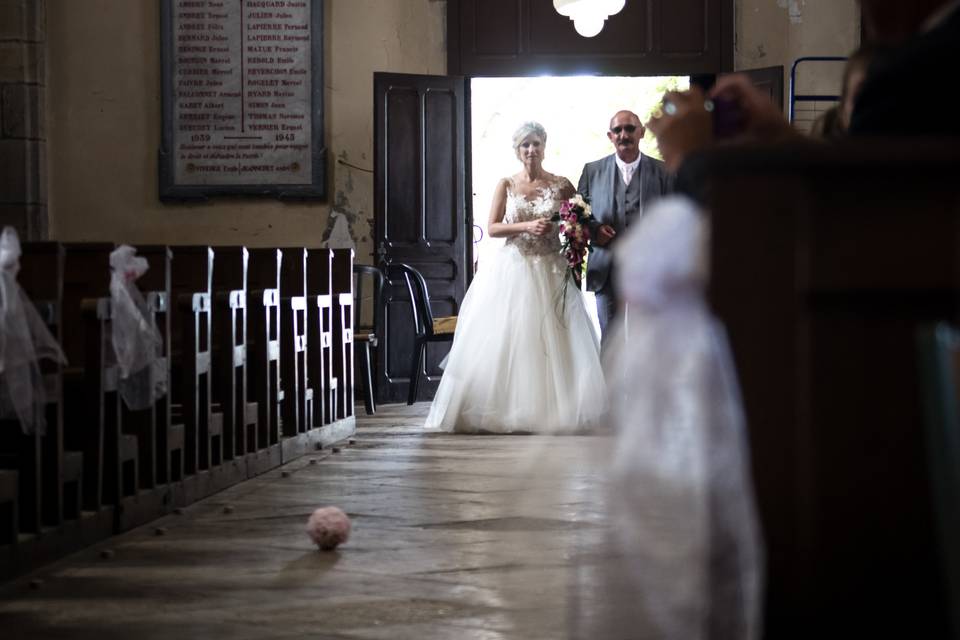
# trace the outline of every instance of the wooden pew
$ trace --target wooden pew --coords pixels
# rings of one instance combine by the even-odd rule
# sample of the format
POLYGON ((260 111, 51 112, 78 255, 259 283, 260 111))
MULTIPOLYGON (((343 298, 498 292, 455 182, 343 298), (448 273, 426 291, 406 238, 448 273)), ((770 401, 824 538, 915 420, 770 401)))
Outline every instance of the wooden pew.
POLYGON ((283 460, 287 461, 304 454, 308 447, 308 433, 313 425, 313 412, 314 394, 308 383, 307 358, 308 348, 307 301, 307 250, 301 247, 282 248, 281 273, 280 281, 282 337, 281 346, 282 379, 284 383, 284 400, 282 404, 283 440, 283 460))
POLYGON ((18 279, 53 335, 73 357, 71 373, 65 374, 58 363, 40 361, 47 394, 46 436, 19 436, 20 425, 3 425, 6 436, 18 435, 23 456, 14 466, 29 473, 3 473, 3 495, 16 485, 28 507, 24 511, 19 495, 15 504, 0 504, 0 528, 18 533, 13 545, 0 550, 0 579, 27 571, 36 564, 49 561, 109 535, 113 531, 114 508, 104 503, 103 486, 92 481, 92 491, 84 482, 84 478, 97 480, 103 476, 104 412, 84 416, 88 396, 96 409, 104 407, 95 400, 104 390, 89 379, 100 380, 97 370, 84 377, 86 349, 80 301, 87 295, 105 292, 109 276, 105 265, 110 245, 93 246, 90 252, 67 252, 59 243, 24 243, 18 279), (68 269, 95 262, 97 269, 87 285, 80 284, 77 273, 68 269), (26 523, 18 522, 22 512, 29 517, 26 523), (83 451, 92 452, 92 458, 85 457, 83 451))
POLYGON ((146 465, 149 469, 142 482, 150 483, 149 466, 147 459, 152 459, 152 483, 144 486, 158 486, 182 480, 185 442, 185 425, 181 422, 175 424, 172 420, 172 398, 174 394, 171 365, 173 336, 172 319, 174 315, 172 305, 173 252, 168 246, 140 246, 137 253, 148 260, 149 270, 137 283, 146 300, 148 310, 152 315, 163 339, 163 355, 167 376, 167 394, 159 399, 152 410, 145 411, 139 418, 147 421, 147 425, 138 427, 150 438, 152 455, 141 454, 141 470, 146 465))
POLYGON ((100 474, 102 485, 101 504, 119 506, 128 498, 135 498, 139 490, 139 454, 140 444, 137 435, 125 432, 123 426, 123 412, 119 389, 119 368, 114 359, 111 337, 111 323, 113 319, 113 308, 109 297, 83 298, 81 305, 84 322, 86 353, 83 372, 84 386, 89 394, 88 401, 98 399, 101 411, 95 413, 99 424, 98 431, 101 437, 102 460, 100 474))
POLYGON ((712 221, 710 298, 729 334, 743 394, 752 451, 752 470, 767 552, 766 638, 789 638, 836 637, 948 637, 950 603, 944 590, 934 525, 915 344, 916 328, 942 320, 960 321, 960 192, 954 186, 960 165, 960 147, 952 143, 888 140, 816 147, 808 146, 727 150, 708 159, 708 203, 712 221))
MULTIPOLYGON (((22 433, 21 425, 15 420, 4 421, 0 426, 0 467, 11 471, 14 477, 7 473, 7 481, 16 483, 21 494, 17 500, 20 511, 16 516, 26 532, 37 534, 45 527, 58 526, 64 518, 64 490, 66 484, 69 494, 70 517, 76 519, 79 515, 78 493, 81 489, 82 471, 82 454, 64 452, 61 389, 61 369, 60 364, 42 361, 41 366, 47 393, 46 424, 46 435, 22 433), (62 478, 65 471, 69 471, 69 485, 62 478)), ((60 327, 60 306, 63 272, 63 249, 56 243, 24 243, 17 279, 25 293, 37 309, 53 336, 59 341, 60 327)))
POLYGON ((214 380, 213 389, 214 402, 222 407, 224 415, 224 457, 228 460, 242 461, 246 466, 246 455, 256 451, 257 404, 248 401, 248 347, 247 343, 248 315, 247 277, 249 254, 246 248, 238 246, 216 247, 214 264, 213 363, 214 380))
MULTIPOLYGON (((48 395, 47 432, 43 449, 42 463, 50 482, 44 482, 44 524, 57 526, 65 519, 74 520, 80 517, 82 500, 83 454, 79 451, 65 449, 63 429, 63 371, 60 364, 44 361, 41 366, 46 378, 48 395)), ((57 242, 25 243, 18 281, 46 321, 48 328, 58 343, 63 344, 63 296, 65 251, 57 242)))
POLYGON ((42 531, 44 506, 50 504, 44 500, 44 488, 50 481, 45 482, 43 461, 44 439, 39 433, 23 434, 19 420, 11 419, 0 420, 0 468, 9 487, 17 488, 17 494, 5 500, 8 505, 12 503, 17 513, 4 514, 0 524, 4 529, 8 526, 15 526, 18 532, 37 535, 42 531))
POLYGON ((20 283, 36 296, 39 309, 70 360, 59 384, 57 367, 47 369, 51 399, 47 438, 18 441, 14 469, 0 470, 0 579, 19 573, 166 512, 171 506, 188 504, 251 475, 271 469, 307 449, 341 440, 355 432, 352 396, 352 252, 321 249, 287 251, 294 256, 285 272, 280 250, 194 247, 138 247, 138 255, 146 257, 151 267, 137 283, 164 339, 163 354, 170 368, 167 394, 150 410, 132 411, 122 405, 117 388, 118 374, 112 362, 109 255, 114 245, 43 243, 24 253, 20 283), (298 444, 284 453, 284 443, 293 440, 298 444), (288 303, 282 320, 281 292, 288 303), (285 423, 289 439, 280 438, 285 423))
POLYGON ((120 399, 120 434, 136 437, 137 474, 136 491, 121 501, 122 507, 117 515, 117 526, 120 532, 141 525, 167 512, 172 504, 172 495, 167 486, 171 482, 170 459, 174 454, 182 459, 184 444, 184 428, 182 424, 173 425, 171 421, 171 317, 170 308, 173 255, 169 247, 162 245, 142 245, 137 247, 137 256, 145 258, 149 268, 135 283, 145 300, 148 314, 157 327, 162 339, 161 356, 167 379, 167 393, 155 401, 152 407, 140 410, 132 410, 120 399))
MULTIPOLYGON (((139 443, 138 458, 139 484, 142 489, 152 489, 158 485, 158 476, 165 478, 165 457, 159 453, 164 448, 167 436, 166 422, 169 416, 169 392, 159 399, 152 408, 143 410, 132 410, 122 403, 122 416, 123 430, 136 436, 139 443)), ((164 366, 169 367, 169 350, 170 346, 168 305, 170 294, 170 274, 172 255, 166 246, 139 246, 136 254, 148 261, 149 269, 136 283, 147 304, 147 312, 156 324, 163 340, 162 355, 164 366)))
POLYGON ((174 424, 184 423, 183 492, 176 501, 189 504, 230 484, 218 473, 210 473, 223 461, 223 412, 213 410, 211 360, 213 249, 206 246, 173 246, 171 309, 174 315, 172 338, 173 346, 171 388, 173 392, 172 411, 174 424))
POLYGON ((17 554, 19 543, 18 471, 14 470, 0 469, 0 578, 15 575, 17 563, 17 554))
POLYGON ((248 457, 248 474, 255 475, 279 466, 282 460, 280 440, 282 415, 281 406, 285 396, 281 381, 281 352, 282 326, 280 316, 280 277, 282 253, 279 249, 249 249, 248 280, 248 390, 251 400, 257 403, 258 415, 256 450, 252 457, 248 457))
POLYGON ((332 285, 333 324, 333 371, 338 387, 336 394, 336 408, 335 417, 340 420, 354 416, 354 367, 353 330, 353 276, 352 272, 354 253, 352 249, 334 249, 333 254, 332 285))
POLYGON ((116 390, 116 379, 111 377, 104 362, 103 319, 98 314, 98 300, 108 299, 110 275, 109 256, 114 247, 104 243, 69 243, 64 245, 64 280, 62 310, 62 345, 69 364, 64 373, 65 441, 67 448, 83 452, 83 509, 96 513, 115 503, 120 492, 118 479, 123 463, 129 461, 130 449, 128 440, 123 456, 107 447, 121 447, 123 443, 117 436, 120 423, 119 399, 116 390), (113 465, 108 469, 108 454, 113 465))
POLYGON ((332 368, 332 268, 333 252, 327 248, 308 249, 307 268, 308 304, 308 340, 308 378, 314 393, 315 417, 313 426, 321 426, 331 424, 335 419, 335 389, 331 386, 332 368))

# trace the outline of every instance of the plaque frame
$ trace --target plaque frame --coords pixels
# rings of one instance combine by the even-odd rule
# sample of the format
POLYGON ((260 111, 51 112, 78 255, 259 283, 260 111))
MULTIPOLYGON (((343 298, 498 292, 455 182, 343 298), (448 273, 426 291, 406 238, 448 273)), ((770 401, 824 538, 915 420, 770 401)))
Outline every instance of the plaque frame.
POLYGON ((311 182, 307 184, 221 184, 193 185, 179 184, 175 181, 177 160, 174 145, 174 110, 175 90, 174 61, 176 54, 176 41, 173 32, 175 0, 161 0, 161 82, 162 124, 161 143, 158 154, 159 199, 166 202, 204 200, 219 196, 255 196, 294 199, 327 200, 327 150, 325 146, 324 113, 324 43, 323 0, 309 0, 311 15, 310 33, 311 115, 311 182))

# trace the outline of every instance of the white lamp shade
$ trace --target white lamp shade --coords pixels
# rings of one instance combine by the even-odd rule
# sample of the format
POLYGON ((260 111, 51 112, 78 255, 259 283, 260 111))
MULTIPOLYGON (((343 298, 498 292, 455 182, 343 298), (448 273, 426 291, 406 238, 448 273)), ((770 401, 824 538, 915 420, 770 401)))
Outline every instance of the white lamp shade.
POLYGON ((608 16, 617 14, 624 8, 625 4, 625 0, 606 0, 606 5, 607 5, 605 10, 608 16))
POLYGON ((577 10, 577 6, 581 4, 580 0, 553 0, 553 4, 556 11, 561 15, 568 17, 572 16, 573 12, 577 10))
POLYGON ((618 13, 625 7, 625 0, 553 0, 554 9, 561 15, 568 17, 573 20, 576 31, 583 37, 593 37, 600 33, 608 16, 618 13))
POLYGON ((591 15, 587 14, 581 14, 575 17, 574 25, 577 32, 584 37, 593 37, 599 34, 603 28, 605 20, 604 16, 595 14, 591 15))

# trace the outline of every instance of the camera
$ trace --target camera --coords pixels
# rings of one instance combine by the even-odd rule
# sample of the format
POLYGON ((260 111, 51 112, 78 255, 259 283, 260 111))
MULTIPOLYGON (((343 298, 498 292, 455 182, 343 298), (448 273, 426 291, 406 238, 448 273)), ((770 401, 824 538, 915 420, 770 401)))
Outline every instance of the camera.
POLYGON ((719 139, 735 137, 744 132, 746 121, 745 114, 738 101, 728 98, 717 97, 706 101, 704 107, 712 113, 713 130, 714 136, 719 139))
MULTIPOLYGON (((717 98, 704 100, 704 109, 711 113, 713 134, 716 138, 720 139, 736 137, 745 131, 746 124, 746 116, 740 105, 735 99, 718 97, 717 98)), ((666 99, 663 103, 663 111, 669 115, 674 115, 677 111, 676 104, 666 99)))

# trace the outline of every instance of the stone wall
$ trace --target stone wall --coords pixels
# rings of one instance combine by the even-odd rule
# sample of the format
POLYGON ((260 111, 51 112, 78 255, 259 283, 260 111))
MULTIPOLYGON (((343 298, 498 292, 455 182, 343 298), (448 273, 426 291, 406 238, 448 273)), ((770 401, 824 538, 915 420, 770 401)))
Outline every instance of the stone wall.
MULTIPOLYGON (((373 176, 372 74, 376 71, 445 74, 446 0, 325 0, 325 117, 330 199, 323 203, 290 203, 270 199, 222 198, 196 204, 162 204, 157 197, 157 154, 161 133, 159 8, 157 0, 0 0, 0 216, 36 238, 44 235, 48 201, 50 236, 61 241, 242 244, 251 246, 302 245, 356 246, 358 262, 372 260, 373 176), (44 82, 44 57, 50 82, 44 82), (48 111, 44 119, 44 92, 48 111)), ((858 45, 859 11, 855 0, 736 0, 737 68, 790 64, 801 54, 846 54, 858 45)), ((833 85, 837 79, 825 73, 815 81, 833 85)))
MULTIPOLYGON (((789 80, 791 67, 796 59, 805 56, 846 56, 857 48, 860 42, 860 9, 856 0, 736 0, 736 32, 735 65, 737 69, 744 69, 782 65, 785 70, 785 89, 784 104, 787 109, 789 95, 789 80)), ((842 63, 802 63, 798 70, 798 93, 838 93, 841 81, 842 63)), ((804 105, 821 108, 825 105, 804 105)))
POLYGON ((44 0, 0 0, 0 224, 15 226, 22 239, 38 240, 47 237, 47 189, 45 164, 46 144, 45 83, 45 23, 44 0))
POLYGON ((49 40, 50 215, 52 236, 59 240, 152 243, 244 244, 250 246, 356 246, 359 262, 371 262, 370 223, 373 217, 373 119, 372 74, 376 71, 433 74, 445 74, 445 2, 433 0, 325 0, 325 142, 328 150, 329 186, 328 202, 282 202, 275 199, 217 198, 202 204, 162 204, 158 198, 158 152, 161 131, 159 0, 47 0, 49 40))

